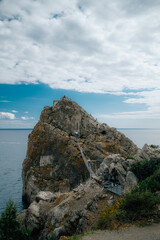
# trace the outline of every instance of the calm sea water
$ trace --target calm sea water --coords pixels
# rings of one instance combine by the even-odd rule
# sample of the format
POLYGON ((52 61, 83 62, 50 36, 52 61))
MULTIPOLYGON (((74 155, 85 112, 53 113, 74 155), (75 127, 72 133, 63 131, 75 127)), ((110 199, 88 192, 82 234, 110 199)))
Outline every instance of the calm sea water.
POLYGON ((10 199, 14 200, 17 204, 18 211, 21 211, 23 209, 22 198, 22 178, 21 180, 22 164, 24 159, 26 155, 28 136, 31 131, 32 130, 0 130, 0 212, 5 209, 6 203, 7 202, 9 198, 10 199))
MULTIPOLYGON (((21 211, 23 209, 22 198, 22 178, 21 180, 22 164, 24 159, 26 155, 28 136, 31 130, 0 130, 0 213, 4 210, 7 202, 9 198, 17 202, 18 211, 21 211)), ((145 143, 149 144, 153 144, 160 145, 160 129, 118 129, 133 141, 137 146, 141 148, 145 143)))
POLYGON ((152 145, 151 144, 155 145, 159 145, 160 147, 160 129, 136 129, 132 128, 128 129, 120 128, 122 129, 118 129, 119 131, 123 133, 129 138, 140 148, 141 148, 145 145, 144 144, 152 145))

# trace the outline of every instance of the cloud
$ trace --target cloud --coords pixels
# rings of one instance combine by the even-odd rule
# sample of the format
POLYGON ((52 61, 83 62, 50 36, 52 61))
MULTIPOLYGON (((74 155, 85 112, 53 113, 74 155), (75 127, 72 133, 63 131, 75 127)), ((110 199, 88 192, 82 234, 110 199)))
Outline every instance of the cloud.
MULTIPOLYGON (((56 89, 61 88, 82 92, 105 93, 128 96, 124 102, 127 104, 146 104, 147 110, 143 112, 128 113, 128 117, 133 118, 133 116, 146 117, 150 114, 156 117, 160 112, 158 108, 160 101, 160 83, 159 79, 160 73, 160 60, 159 55, 160 47, 159 43, 160 35, 160 1, 156 0, 152 1, 146 0, 141 1, 137 0, 110 1, 102 0, 100 2, 95 0, 78 0, 40 1, 27 0, 21 1, 4 0, 0 2, 0 26, 1 30, 0 35, 0 83, 16 84, 21 82, 30 83, 36 83, 41 82, 47 84, 52 88, 56 89), (137 94, 133 93, 136 89, 137 94), (126 93, 129 89, 130 93, 126 93)), ((126 113, 120 115, 122 119, 126 113)))
POLYGON ((32 117, 22 116, 21 119, 24 120, 29 120, 34 119, 36 118, 32 117))
POLYGON ((147 109, 143 111, 138 111, 122 112, 118 112, 110 114, 98 114, 96 117, 104 121, 107 121, 107 119, 160 119, 160 90, 152 90, 150 91, 146 91, 134 93, 134 94, 131 98, 127 98, 124 102, 130 104, 145 104, 147 105, 147 109))
POLYGON ((0 119, 11 119, 11 120, 15 119, 15 114, 7 112, 0 112, 0 119))
POLYGON ((100 114, 96 115, 97 118, 102 120, 103 121, 107 121, 109 119, 158 119, 156 118, 160 119, 160 113, 153 113, 150 111, 135 111, 131 112, 119 112, 111 114, 100 114))
POLYGON ((14 110, 11 111, 14 113, 18 113, 18 111, 14 110))
POLYGON ((29 1, 17 1, 5 0, 0 3, 1 49, 1 75, 0 82, 14 84, 22 81, 30 83, 34 83, 38 81, 49 84, 53 88, 59 88, 72 89, 83 92, 93 92, 122 91, 125 89, 159 88, 159 76, 160 72, 159 63, 159 41, 160 33, 159 28, 160 12, 160 1, 150 3, 146 0, 142 3, 139 1, 108 1, 102 0, 101 3, 93 0, 83 1, 73 0, 71 5, 70 0, 56 2, 54 1, 29 1))
POLYGON ((26 111, 25 113, 27 114, 30 113, 26 111))

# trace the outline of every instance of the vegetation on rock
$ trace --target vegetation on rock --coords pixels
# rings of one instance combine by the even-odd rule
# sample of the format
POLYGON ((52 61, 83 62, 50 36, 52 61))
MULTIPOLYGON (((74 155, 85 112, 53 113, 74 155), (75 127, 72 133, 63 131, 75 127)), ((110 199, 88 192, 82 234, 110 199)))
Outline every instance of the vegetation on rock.
POLYGON ((140 191, 149 191, 153 193, 157 191, 160 191, 160 166, 154 173, 154 174, 149 177, 148 177, 144 180, 141 182, 140 183, 138 186, 136 186, 134 190, 135 192, 140 191))
POLYGON ((155 148, 159 148, 159 145, 155 145, 151 144, 150 147, 155 148))
POLYGON ((29 230, 25 229, 21 229, 20 223, 17 219, 17 209, 16 205, 13 201, 9 200, 6 206, 6 209, 2 212, 0 220, 0 240, 31 240, 31 238, 29 230))
POLYGON ((103 229, 110 228, 114 229, 125 223, 132 223, 136 221, 147 221, 151 219, 160 221, 160 211, 158 207, 160 203, 160 197, 157 193, 160 189, 160 168, 158 165, 156 160, 150 159, 152 160, 146 161, 138 162, 133 165, 131 169, 139 178, 141 180, 138 185, 134 188, 122 198, 120 198, 117 202, 110 206, 106 204, 100 212, 100 215, 98 223, 98 228, 103 229))
POLYGON ((141 150, 130 140, 121 133, 105 124, 101 124, 86 112, 76 103, 68 99, 63 98, 59 101, 54 101, 53 107, 45 107, 41 114, 40 121, 38 122, 29 136, 27 156, 23 164, 23 198, 30 206, 20 214, 23 226, 26 226, 32 230, 32 235, 36 234, 36 239, 66 239, 66 236, 83 233, 94 229, 97 223, 99 209, 106 203, 100 214, 99 228, 116 228, 123 223, 130 222, 144 218, 151 218, 159 217, 157 207, 159 203, 159 196, 155 193, 159 188, 159 180, 160 174, 157 169, 158 167, 156 160, 146 161, 141 160, 155 158, 160 160, 160 149, 154 148, 147 145, 141 150), (119 184, 126 189, 131 189, 133 190, 117 201, 118 197, 109 192, 104 188, 104 184, 99 184, 109 182, 119 184), (82 148, 87 159, 94 160, 92 164, 92 170, 97 174, 95 178, 83 184, 89 177, 89 172, 83 160, 81 152, 82 148), (129 171, 130 166, 137 177, 129 171), (133 189, 132 188, 138 183, 137 176, 139 180, 139 185, 133 189), (142 161, 135 164, 136 161, 142 161))
POLYGON ((152 175, 156 170, 158 166, 158 164, 156 160, 154 159, 150 159, 152 160, 137 161, 139 162, 134 163, 130 169, 136 176, 139 180, 140 181, 141 181, 152 175))

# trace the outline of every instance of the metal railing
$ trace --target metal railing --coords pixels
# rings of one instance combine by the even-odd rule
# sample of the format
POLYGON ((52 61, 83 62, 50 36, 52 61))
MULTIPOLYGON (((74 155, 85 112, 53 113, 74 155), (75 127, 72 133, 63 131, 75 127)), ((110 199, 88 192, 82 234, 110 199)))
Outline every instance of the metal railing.
MULTIPOLYGON (((79 148, 81 155, 86 166, 90 174, 90 179, 94 178, 95 177, 96 179, 96 174, 92 171, 91 164, 92 160, 86 158, 86 157, 84 153, 83 149, 80 145, 78 137, 79 137, 78 131, 77 133, 76 131, 75 135, 77 139, 78 148, 79 148)), ((113 182, 109 181, 105 182, 102 182, 102 184, 105 189, 106 190, 116 194, 120 196, 123 194, 123 188, 122 186, 118 184, 114 184, 113 182)), ((93 160, 93 162, 97 161, 99 160, 93 160)))

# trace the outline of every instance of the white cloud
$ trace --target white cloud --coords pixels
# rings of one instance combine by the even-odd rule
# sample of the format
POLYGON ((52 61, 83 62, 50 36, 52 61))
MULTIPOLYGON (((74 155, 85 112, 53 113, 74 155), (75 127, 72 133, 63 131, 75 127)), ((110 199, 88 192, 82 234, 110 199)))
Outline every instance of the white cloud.
POLYGON ((20 1, 4 0, 0 2, 0 60, 0 83, 8 83, 13 84, 22 82, 31 83, 35 83, 38 81, 48 84, 51 88, 59 88, 75 90, 82 92, 109 93, 129 96, 125 101, 126 104, 146 104, 147 111, 120 114, 121 119, 127 115, 129 118, 140 117, 153 117, 159 116, 160 90, 160 58, 159 54, 160 50, 160 0, 149 1, 147 0, 140 1, 136 0, 110 1, 103 0, 99 1, 93 0, 71 0, 60 1, 50 0, 46 1, 42 0, 39 1, 27 0, 20 1), (127 89, 133 92, 131 93, 126 93, 127 89), (136 89, 137 93, 133 93, 136 89))
POLYGON ((15 114, 7 112, 0 112, 0 119, 11 119, 11 120, 15 119, 15 114))
POLYGON ((159 39, 160 35, 159 24, 160 17, 159 13, 160 9, 160 2, 152 3, 148 4, 148 0, 134 2, 130 1, 108 1, 102 0, 98 2, 94 0, 83 1, 73 0, 71 3, 69 0, 63 1, 34 1, 30 0, 26 1, 17 1, 5 0, 0 3, 0 9, 1 19, 0 23, 1 31, 1 70, 1 83, 17 83, 21 81, 30 82, 35 82, 38 80, 49 85, 54 88, 58 88, 73 89, 84 92, 94 92, 121 91, 126 88, 131 89, 138 89, 145 88, 147 89, 160 87, 159 80, 160 69, 159 66, 159 39), (59 17, 53 18, 56 13, 59 17))
POLYGON ((32 117, 22 116, 21 119, 24 120, 29 120, 34 119, 36 118, 32 117))
POLYGON ((27 114, 30 113, 26 111, 25 113, 27 114))
POLYGON ((97 118, 102 120, 103 121, 107 121, 109 119, 120 119, 118 120, 123 119, 147 119, 145 118, 154 119, 158 119, 156 118, 160 119, 160 113, 153 113, 150 111, 135 111, 131 112, 119 112, 111 114, 100 114, 96 115, 97 118))
POLYGON ((0 100, 0 102, 7 103, 12 101, 4 100, 0 100))
POLYGON ((18 111, 14 110, 11 111, 14 113, 18 113, 18 111))
POLYGON ((160 90, 152 90, 150 91, 145 91, 136 93, 135 92, 133 97, 126 100, 123 102, 130 104, 144 104, 144 102, 147 106, 147 109, 142 111, 138 111, 122 112, 118 112, 110 114, 97 114, 96 117, 100 119, 102 121, 106 121, 110 119, 160 119, 160 90))

